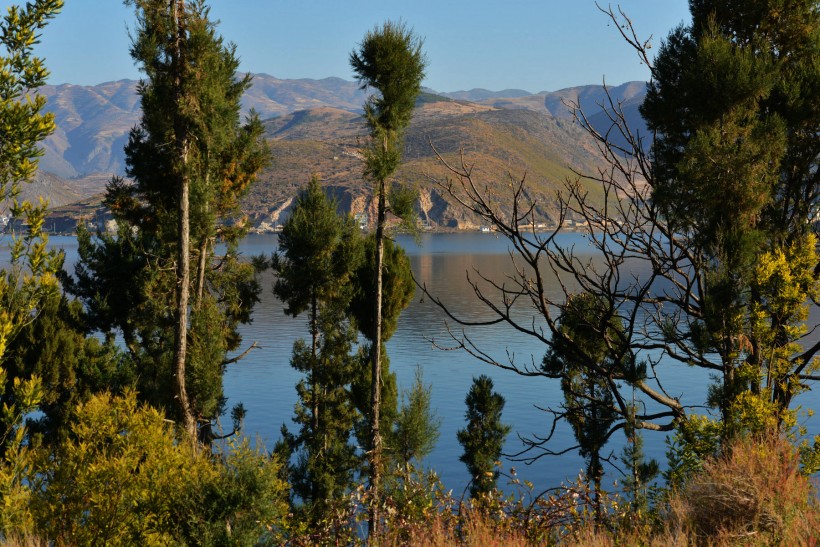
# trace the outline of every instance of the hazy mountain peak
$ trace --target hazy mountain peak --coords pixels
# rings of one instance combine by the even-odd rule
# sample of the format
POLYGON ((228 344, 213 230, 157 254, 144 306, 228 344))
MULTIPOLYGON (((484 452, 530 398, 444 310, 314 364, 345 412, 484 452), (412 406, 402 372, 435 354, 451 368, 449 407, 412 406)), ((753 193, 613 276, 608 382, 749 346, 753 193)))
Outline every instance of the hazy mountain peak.
MULTIPOLYGON (((85 177, 92 173, 125 174, 123 147, 127 142, 129 130, 140 122, 140 106, 136 80, 123 79, 90 86, 67 84, 45 86, 43 90, 48 99, 47 109, 55 114, 58 130, 44 142, 46 153, 40 163, 42 171, 68 178, 85 177)), ((361 108, 368 94, 355 82, 336 77, 317 79, 280 79, 268 74, 253 74, 252 85, 243 98, 243 108, 246 112, 252 108, 270 122, 265 125, 269 139, 286 142, 325 142, 345 140, 355 144, 356 138, 366 134, 361 117, 361 108)), ((531 130, 534 126, 528 118, 517 117, 513 113, 501 115, 492 112, 523 110, 558 119, 571 117, 564 102, 580 102, 594 124, 606 123, 606 116, 596 117, 605 96, 603 86, 574 86, 554 92, 534 94, 518 89, 491 91, 485 89, 440 93, 426 88, 417 103, 416 122, 431 127, 446 119, 453 123, 465 117, 508 120, 504 123, 522 123, 531 130)), ((628 82, 609 89, 614 99, 624 104, 631 121, 641 124, 637 109, 645 93, 646 83, 628 82)), ((458 137, 448 133, 447 142, 458 137)), ((477 127, 471 126, 464 131, 474 131, 477 127)))

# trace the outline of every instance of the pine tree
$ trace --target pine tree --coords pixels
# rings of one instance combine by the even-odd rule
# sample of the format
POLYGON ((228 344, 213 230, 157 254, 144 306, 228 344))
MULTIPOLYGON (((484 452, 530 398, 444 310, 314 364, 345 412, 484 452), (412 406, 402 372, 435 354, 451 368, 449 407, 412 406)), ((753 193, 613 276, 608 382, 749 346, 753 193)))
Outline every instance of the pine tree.
POLYGON ((126 150, 127 171, 134 184, 115 179, 107 188, 106 201, 119 225, 116 236, 100 235, 95 243, 88 234, 80 234, 80 263, 69 289, 85 301, 94 327, 108 333, 119 329, 139 369, 139 395, 170 412, 193 438, 198 432, 204 442, 211 438, 210 422, 222 412, 222 374, 229 361, 226 354, 240 346, 237 324, 250 321, 250 309, 259 297, 253 266, 238 259, 237 242, 244 233, 244 221, 227 221, 236 213, 237 201, 266 161, 267 151, 261 137, 261 126, 254 116, 243 126, 239 120, 240 97, 250 84, 249 77, 237 78, 238 61, 233 45, 224 45, 203 1, 133 0, 138 22, 131 53, 148 77, 138 86, 143 110, 140 125, 132 130, 126 150), (214 254, 219 241, 227 247, 223 256, 214 254), (173 309, 167 305, 167 294, 176 294, 173 309))
POLYGON ((727 435, 762 418, 752 407, 763 408, 777 421, 782 421, 794 395, 801 390, 800 376, 811 373, 813 348, 804 353, 796 343, 805 332, 806 303, 818 290, 816 267, 820 259, 810 234, 820 199, 820 180, 817 169, 820 146, 816 130, 820 121, 816 98, 820 77, 820 12, 815 1, 757 0, 741 4, 724 0, 699 0, 691 2, 692 23, 671 33, 658 54, 642 113, 656 137, 652 149, 654 184, 652 198, 673 230, 689 239, 690 259, 703 272, 699 299, 669 337, 691 354, 719 356, 719 364, 704 364, 721 372, 720 382, 712 391, 711 401, 721 412, 727 435), (800 271, 788 266, 780 257, 790 255, 803 267, 800 271), (744 426, 735 420, 743 415, 758 415, 744 426), (790 293, 790 305, 781 297, 790 293))
POLYGON ((464 451, 460 459, 466 466, 472 478, 470 493, 473 498, 477 498, 492 491, 495 487, 498 476, 495 466, 500 457, 504 442, 511 429, 509 425, 502 423, 501 416, 505 403, 504 397, 493 390, 493 380, 485 375, 473 378, 473 382, 465 400, 467 408, 465 415, 467 422, 466 428, 457 432, 457 437, 464 451))
POLYGON ((581 454, 587 461, 587 477, 592 481, 596 502, 596 519, 600 522, 603 517, 602 508, 602 480, 604 471, 601 453, 612 432, 611 428, 618 416, 610 383, 615 375, 620 375, 624 368, 618 356, 624 335, 620 319, 612 313, 603 299, 590 293, 583 293, 569 297, 559 317, 558 335, 544 358, 542 367, 547 374, 561 378, 561 386, 564 396, 564 417, 572 427, 581 454))
POLYGON ((349 217, 340 216, 335 202, 326 196, 317 179, 313 178, 305 191, 299 195, 279 237, 279 251, 273 258, 272 265, 277 277, 273 292, 286 304, 285 314, 297 316, 307 311, 310 343, 299 340, 294 345, 291 365, 306 375, 296 387, 299 397, 294 420, 301 428, 294 435, 284 429, 284 437, 287 441, 287 452, 296 453, 297 461, 290 474, 294 492, 307 506, 314 521, 320 518, 326 505, 341 496, 350 488, 357 463, 355 447, 349 441, 357 414, 348 393, 353 373, 355 360, 351 352, 357 338, 356 328, 347 317, 352 285, 351 279, 361 259, 361 243, 357 228, 349 217))
MULTIPOLYGON (((377 210, 375 237, 375 255, 373 319, 372 333, 368 336, 372 343, 371 356, 371 401, 370 420, 372 439, 370 454, 370 481, 373 492, 378 497, 382 447, 379 412, 381 405, 381 380, 382 332, 385 224, 388 207, 388 179, 396 170, 400 162, 404 131, 409 124, 416 98, 420 92, 426 61, 421 50, 423 42, 402 24, 389 22, 367 33, 358 50, 350 53, 350 63, 363 89, 372 88, 379 92, 369 97, 364 108, 371 139, 365 151, 365 174, 374 181, 377 210)), ((401 215, 405 211, 393 211, 401 215)))
POLYGON ((417 368, 414 382, 411 388, 404 391, 402 398, 402 404, 395 421, 394 428, 389 437, 389 445, 395 461, 405 469, 409 469, 412 461, 419 462, 431 452, 438 440, 441 420, 431 407, 432 385, 424 386, 422 368, 417 368))

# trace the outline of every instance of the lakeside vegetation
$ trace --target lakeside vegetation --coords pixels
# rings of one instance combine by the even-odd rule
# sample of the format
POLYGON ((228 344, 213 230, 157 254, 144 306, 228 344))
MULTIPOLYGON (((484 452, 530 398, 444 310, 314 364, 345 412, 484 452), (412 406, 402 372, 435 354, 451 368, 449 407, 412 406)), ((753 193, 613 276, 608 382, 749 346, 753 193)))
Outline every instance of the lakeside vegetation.
MULTIPOLYGON (((377 229, 366 237, 314 178, 296 198, 276 255, 244 261, 236 244, 249 230, 238 204, 271 158, 258 118, 240 119, 240 100, 250 81, 237 75, 237 51, 220 37, 204 0, 126 0, 138 15, 130 54, 146 75, 139 89, 143 115, 125 147, 129 181, 113 178, 104 198, 118 224, 115 232, 78 231, 79 259, 73 273, 62 270, 62 256, 46 247, 45 206, 17 200, 20 187, 35 177, 40 142, 56 127, 37 91, 49 75, 33 49, 63 5, 62 0, 38 0, 10 9, 2 21, 0 68, 0 199, 13 203, 14 218, 26 218, 27 232, 10 237, 11 259, 0 278, 0 383, 3 387, 0 491, 0 540, 23 545, 488 544, 816 544, 820 523, 817 486, 810 477, 820 469, 820 437, 808 440, 797 419, 796 401, 818 378, 820 343, 807 343, 809 309, 820 300, 818 90, 820 83, 820 4, 816 2, 691 0, 692 23, 673 31, 653 59, 622 13, 605 11, 653 73, 642 114, 655 138, 648 149, 615 104, 610 105, 612 129, 602 134, 574 112, 610 168, 587 174, 568 167, 566 189, 551 206, 559 212, 557 231, 538 232, 540 197, 528 191, 526 175, 508 177, 506 195, 481 181, 487 174, 462 155, 434 152, 440 167, 431 175, 439 190, 512 243, 515 274, 474 292, 493 317, 542 342, 544 352, 525 363, 494 361, 477 340, 453 334, 460 349, 511 374, 547 377, 560 384, 565 399, 543 405, 552 420, 568 422, 587 468, 575 482, 542 490, 498 469, 504 439, 510 430, 503 417, 504 401, 486 376, 477 377, 465 398, 465 427, 457 434, 472 480, 468 493, 456 498, 421 463, 438 438, 438 421, 423 376, 400 394, 385 346, 416 289, 407 256, 388 236, 387 214, 414 230, 417 195, 400 175, 403 145, 426 65, 422 39, 403 23, 377 25, 350 54, 351 67, 369 96, 364 106, 361 174, 373 187, 377 229), (307 338, 295 343, 290 364, 303 374, 292 422, 271 453, 241 436, 244 408, 225 409, 222 374, 250 348, 237 329, 250 321, 261 290, 256 273, 272 267, 286 314, 308 318, 307 338), (707 403, 674 398, 664 390, 665 359, 713 372, 707 403), (604 260, 590 265, 553 241, 567 219, 577 219, 604 260), (642 456, 643 433, 671 432, 666 471, 642 456), (612 487, 603 449, 614 435, 625 435, 622 480, 612 487), (581 290, 556 295, 546 290, 544 276, 557 272, 581 290), (546 328, 522 322, 511 311, 517 302, 532 306, 546 328), (627 262, 648 263, 650 274, 637 280, 624 272, 627 262), (234 430, 219 432, 216 420, 229 412, 234 430)), ((525 456, 542 457, 568 449, 551 445, 549 429, 526 439, 525 456)), ((447 301, 421 287, 424 296, 447 310, 447 301)), ((456 323, 471 324, 475 319, 449 314, 456 323)))

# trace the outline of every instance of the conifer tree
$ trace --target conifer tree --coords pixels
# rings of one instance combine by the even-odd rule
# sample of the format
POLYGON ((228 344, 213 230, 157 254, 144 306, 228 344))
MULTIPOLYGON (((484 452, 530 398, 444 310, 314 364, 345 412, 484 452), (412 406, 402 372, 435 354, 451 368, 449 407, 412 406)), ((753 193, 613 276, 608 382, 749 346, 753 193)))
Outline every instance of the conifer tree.
POLYGON ((411 461, 421 462, 433 449, 438 440, 441 420, 431 407, 432 393, 432 385, 425 386, 423 379, 423 373, 420 367, 416 371, 415 379, 413 385, 403 393, 401 407, 396 418, 394 429, 390 436, 390 443, 394 460, 406 470, 410 469, 411 461))
MULTIPOLYGON (((26 421, 29 434, 47 443, 54 443, 67 428, 71 410, 94 394, 104 392, 119 393, 135 383, 134 373, 113 340, 101 341, 86 332, 82 304, 58 293, 40 301, 37 317, 25 325, 8 346, 4 367, 11 378, 39 378, 42 382, 41 398, 38 405, 39 413, 26 421)), ((6 385, 4 398, 13 398, 13 385, 6 385)))
POLYGON ((501 416, 505 403, 504 397, 493 390, 493 380, 484 374, 473 378, 473 382, 465 400, 467 408, 465 415, 467 422, 466 428, 457 432, 457 437, 464 450, 459 459, 466 465, 472 479, 470 486, 471 497, 477 498, 492 491, 495 487, 498 476, 495 466, 500 457, 506 437, 512 427, 501 422, 501 416))
MULTIPOLYGON (((383 268, 381 298, 381 330, 379 388, 379 430, 388 442, 390 434, 398 416, 398 390, 395 375, 390 369, 390 362, 384 345, 396 331, 400 314, 409 304, 415 291, 409 260, 404 250, 389 239, 385 239, 383 246, 383 268)), ((350 305, 350 312, 358 328, 369 344, 362 345, 358 358, 361 364, 357 369, 352 386, 352 394, 355 405, 366 420, 357 426, 357 439, 369 454, 371 466, 374 441, 372 427, 373 377, 371 368, 367 365, 372 363, 373 349, 376 345, 373 335, 376 331, 374 321, 373 306, 377 296, 375 280, 377 241, 372 234, 364 241, 364 258, 356 273, 356 287, 350 305)))
POLYGON ((615 375, 620 375, 624 368, 613 356, 619 354, 618 349, 623 343, 623 333, 620 319, 611 312, 602 298, 590 293, 582 293, 570 297, 559 317, 558 335, 543 360, 543 369, 549 375, 561 378, 561 386, 564 396, 564 417, 572 427, 581 454, 587 461, 587 476, 594 486, 596 519, 600 522, 603 517, 601 502, 602 494, 602 479, 604 471, 601 453, 612 432, 611 427, 618 417, 610 384, 615 375), (601 374, 602 370, 610 373, 601 374))
POLYGON ((204 442, 211 438, 210 423, 222 410, 221 374, 229 361, 226 354, 239 346, 238 323, 250 321, 250 309, 259 297, 253 267, 238 260, 237 241, 244 233, 244 221, 228 221, 237 211, 237 201, 264 164, 268 153, 261 138, 261 126, 254 116, 243 126, 239 120, 240 97, 250 84, 249 77, 237 77, 238 60, 233 45, 226 45, 218 34, 204 1, 131 0, 139 21, 130 53, 147 75, 138 88, 142 106, 141 124, 132 130, 126 150, 127 171, 134 184, 115 179, 108 185, 106 201, 119 225, 117 235, 99 235, 97 241, 80 231, 80 261, 69 289, 85 301, 94 327, 108 334, 119 329, 139 370, 139 394, 170 412, 194 439, 198 430, 204 442), (225 243, 224 256, 215 255, 217 242, 225 243), (167 305, 168 294, 176 295, 173 309, 167 305))
POLYGON ((810 375, 818 345, 801 349, 797 343, 805 333, 806 304, 817 292, 818 249, 810 231, 820 203, 820 143, 816 129, 820 123, 816 91, 820 82, 820 11, 815 0, 789 2, 758 0, 741 4, 724 0, 693 0, 690 4, 692 23, 671 33, 658 54, 642 113, 656 137, 652 149, 654 183, 652 197, 670 228, 688 239, 691 261, 704 272, 697 299, 684 320, 668 329, 668 336, 682 354, 692 354, 704 366, 720 372, 720 382, 712 391, 711 402, 721 411, 726 434, 744 426, 735 420, 743 415, 761 415, 752 408, 763 409, 778 422, 785 420, 792 397, 802 389, 800 377, 810 375), (718 355, 719 363, 712 364, 705 355, 718 355))
MULTIPOLYGON (((358 50, 350 53, 350 63, 363 89, 372 88, 378 92, 369 97, 364 108, 371 139, 365 151, 365 174, 373 180, 376 205, 374 290, 372 333, 367 337, 372 341, 371 358, 371 400, 370 421, 372 441, 370 452, 370 478, 372 490, 378 497, 382 447, 380 424, 381 389, 382 323, 385 223, 388 210, 388 180, 400 164, 404 130, 409 125, 416 98, 420 92, 426 61, 422 52, 422 41, 403 24, 389 22, 367 33, 358 50)), ((393 202, 395 215, 406 213, 395 206, 407 204, 406 200, 397 200, 393 202)))
POLYGON ((356 415, 349 393, 355 360, 351 352, 357 338, 356 328, 348 318, 348 307, 352 292, 352 277, 361 259, 361 238, 351 218, 339 215, 335 201, 326 196, 317 178, 313 178, 305 191, 299 195, 279 237, 279 250, 273 258, 272 265, 277 277, 273 292, 286 304, 285 313, 297 316, 307 311, 310 343, 299 340, 294 345, 291 365, 306 375, 297 386, 299 396, 294 421, 301 427, 294 435, 283 429, 288 452, 296 452, 297 460, 290 473, 294 492, 307 506, 314 520, 320 518, 326 505, 345 493, 351 484, 357 463, 356 451, 350 440, 356 415))

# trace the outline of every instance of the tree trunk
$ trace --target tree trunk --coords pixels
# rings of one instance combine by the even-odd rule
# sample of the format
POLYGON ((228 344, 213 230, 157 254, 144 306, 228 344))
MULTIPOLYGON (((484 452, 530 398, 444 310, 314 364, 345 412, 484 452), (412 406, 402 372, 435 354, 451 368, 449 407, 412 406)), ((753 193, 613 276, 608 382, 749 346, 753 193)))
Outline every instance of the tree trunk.
POLYGON ((177 105, 174 118, 175 145, 178 163, 179 190, 178 219, 178 245, 176 274, 177 278, 176 319, 174 354, 174 368, 176 395, 183 426, 193 443, 196 439, 196 423, 189 404, 185 381, 186 370, 188 305, 190 288, 190 278, 189 249, 190 241, 189 208, 190 177, 187 168, 190 143, 186 123, 179 109, 182 102, 182 86, 184 62, 182 45, 185 39, 184 18, 185 4, 184 0, 171 0, 172 14, 177 33, 173 51, 174 94, 177 105))
POLYGON ((370 476, 371 490, 373 495, 370 518, 370 532, 371 538, 377 531, 379 516, 378 506, 380 502, 380 492, 382 441, 380 430, 381 378, 380 362, 382 339, 381 333, 382 327, 383 270, 384 239, 384 228, 386 212, 385 180, 380 180, 377 194, 378 210, 376 229, 376 250, 375 263, 376 287, 374 333, 371 360, 372 367, 371 372, 371 425, 372 443, 370 457, 370 476))
POLYGON ((595 520, 596 527, 603 523, 602 486, 603 467, 600 461, 600 454, 597 448, 590 454, 590 461, 589 470, 593 484, 595 504, 594 506, 595 520))
POLYGON ((312 425, 313 435, 317 435, 319 430, 319 400, 317 376, 319 374, 318 345, 319 332, 318 319, 318 299, 314 290, 311 299, 311 311, 310 326, 312 339, 311 364, 311 386, 312 408, 312 425))
POLYGON ((201 308, 204 294, 205 281, 207 264, 208 240, 207 236, 203 238, 199 246, 199 263, 197 275, 196 296, 196 300, 194 304, 195 309, 199 310, 201 308))

